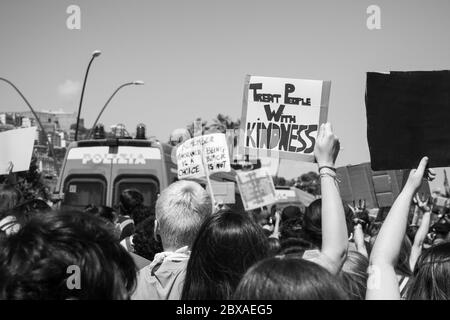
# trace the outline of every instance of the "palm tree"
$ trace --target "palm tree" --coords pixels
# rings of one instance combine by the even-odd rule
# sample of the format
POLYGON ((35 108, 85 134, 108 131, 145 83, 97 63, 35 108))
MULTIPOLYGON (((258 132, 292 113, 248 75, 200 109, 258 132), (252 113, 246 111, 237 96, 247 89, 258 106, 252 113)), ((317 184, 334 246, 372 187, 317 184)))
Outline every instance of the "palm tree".
POLYGON ((227 129, 238 129, 240 126, 240 118, 235 121, 234 121, 228 116, 219 113, 215 119, 213 119, 213 124, 210 125, 209 130, 210 131, 225 133, 227 129))

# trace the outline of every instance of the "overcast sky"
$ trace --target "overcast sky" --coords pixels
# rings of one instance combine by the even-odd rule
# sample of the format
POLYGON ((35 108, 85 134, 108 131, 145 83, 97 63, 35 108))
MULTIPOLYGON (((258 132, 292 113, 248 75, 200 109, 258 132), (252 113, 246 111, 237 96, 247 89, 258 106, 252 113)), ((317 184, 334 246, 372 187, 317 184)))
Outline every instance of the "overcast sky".
MULTIPOLYGON (((337 165, 354 164, 369 161, 364 100, 365 72, 369 71, 450 69, 450 0, 423 1, 419 0, 372 1, 358 0, 316 0, 312 1, 288 0, 267 1, 193 0, 188 1, 100 0, 93 1, 79 0, 1 0, 0 5, 0 75, 14 81, 37 109, 62 109, 73 112, 77 109, 81 84, 92 50, 100 49, 103 54, 94 61, 88 81, 82 115, 88 127, 92 124, 99 110, 117 86, 131 80, 143 80, 147 85, 140 87, 127 87, 115 98, 100 121, 107 125, 123 122, 131 129, 139 122, 145 123, 150 133, 165 141, 172 130, 198 117, 209 120, 220 112, 235 118, 240 117, 244 78, 246 74, 327 80, 332 80, 329 116, 343 147, 337 165), (371 3, 381 7, 381 30, 368 30, 366 26, 366 9, 371 3), (81 9, 81 30, 70 30, 66 27, 67 7, 76 3, 81 9)), ((17 111, 26 109, 21 100, 8 86, 0 84, 0 111, 17 111)), ((280 174, 290 177, 305 169, 286 161, 281 167, 280 174)))

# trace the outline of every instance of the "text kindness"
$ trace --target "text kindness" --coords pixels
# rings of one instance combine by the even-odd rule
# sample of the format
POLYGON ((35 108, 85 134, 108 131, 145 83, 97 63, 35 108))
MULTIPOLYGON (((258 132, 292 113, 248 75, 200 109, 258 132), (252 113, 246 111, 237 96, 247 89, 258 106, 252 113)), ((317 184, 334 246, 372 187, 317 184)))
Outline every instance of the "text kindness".
POLYGON ((293 152, 312 153, 315 145, 315 133, 318 129, 317 123, 302 123, 303 119, 298 119, 298 115, 286 112, 286 105, 295 105, 301 107, 311 107, 311 97, 294 97, 295 85, 287 82, 284 86, 284 94, 278 94, 262 92, 263 83, 251 83, 249 86, 249 94, 254 102, 262 102, 260 107, 264 109, 264 119, 259 118, 255 121, 246 123, 246 132, 245 147, 256 148, 275 149, 281 151, 293 152), (273 108, 272 105, 278 105, 273 108))

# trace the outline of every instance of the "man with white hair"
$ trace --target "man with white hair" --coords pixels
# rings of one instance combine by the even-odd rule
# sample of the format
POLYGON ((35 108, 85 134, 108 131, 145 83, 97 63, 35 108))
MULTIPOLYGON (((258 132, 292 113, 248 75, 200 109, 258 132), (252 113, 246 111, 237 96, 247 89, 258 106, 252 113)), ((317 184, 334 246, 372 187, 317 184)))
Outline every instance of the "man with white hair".
POLYGON ((163 190, 156 203, 155 234, 160 236, 164 250, 164 252, 156 254, 152 263, 140 270, 138 276, 137 287, 132 297, 135 300, 178 300, 181 296, 190 249, 201 225, 207 216, 211 214, 211 200, 207 192, 197 183, 190 181, 178 181, 163 190))

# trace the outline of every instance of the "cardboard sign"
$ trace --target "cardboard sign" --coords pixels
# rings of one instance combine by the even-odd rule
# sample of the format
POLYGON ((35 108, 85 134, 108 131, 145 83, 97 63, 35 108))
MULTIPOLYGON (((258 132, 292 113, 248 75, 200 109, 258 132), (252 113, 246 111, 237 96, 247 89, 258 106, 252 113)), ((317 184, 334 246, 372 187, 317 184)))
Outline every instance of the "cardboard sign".
POLYGON ((367 133, 372 169, 376 171, 381 170, 407 169, 416 168, 423 156, 429 156, 429 167, 445 167, 450 165, 450 131, 448 127, 450 120, 450 71, 419 71, 413 72, 367 73, 366 96, 367 133))
POLYGON ((314 157, 313 153, 319 125, 326 122, 331 84, 331 81, 307 80, 251 76, 247 76, 245 82, 243 107, 241 123, 241 136, 239 141, 242 152, 258 151, 269 156, 274 152, 281 158, 314 162, 314 157))
POLYGON ((0 133, 0 175, 8 174, 11 162, 13 166, 12 172, 27 171, 29 168, 33 151, 34 143, 36 136, 36 127, 30 127, 28 128, 24 128, 11 130, 0 133))
POLYGON ((228 172, 231 170, 230 161, 226 137, 225 134, 220 133, 216 133, 192 138, 186 141, 177 148, 178 179, 197 178, 205 177, 208 174, 219 172, 228 172))
POLYGON ((272 177, 271 176, 266 169, 263 168, 250 171, 243 171, 237 172, 236 178, 244 207, 246 211, 251 210, 276 203, 277 197, 272 177))
POLYGON ((215 199, 217 203, 224 204, 233 204, 236 202, 235 199, 235 186, 234 182, 223 182, 211 181, 211 183, 215 199))

